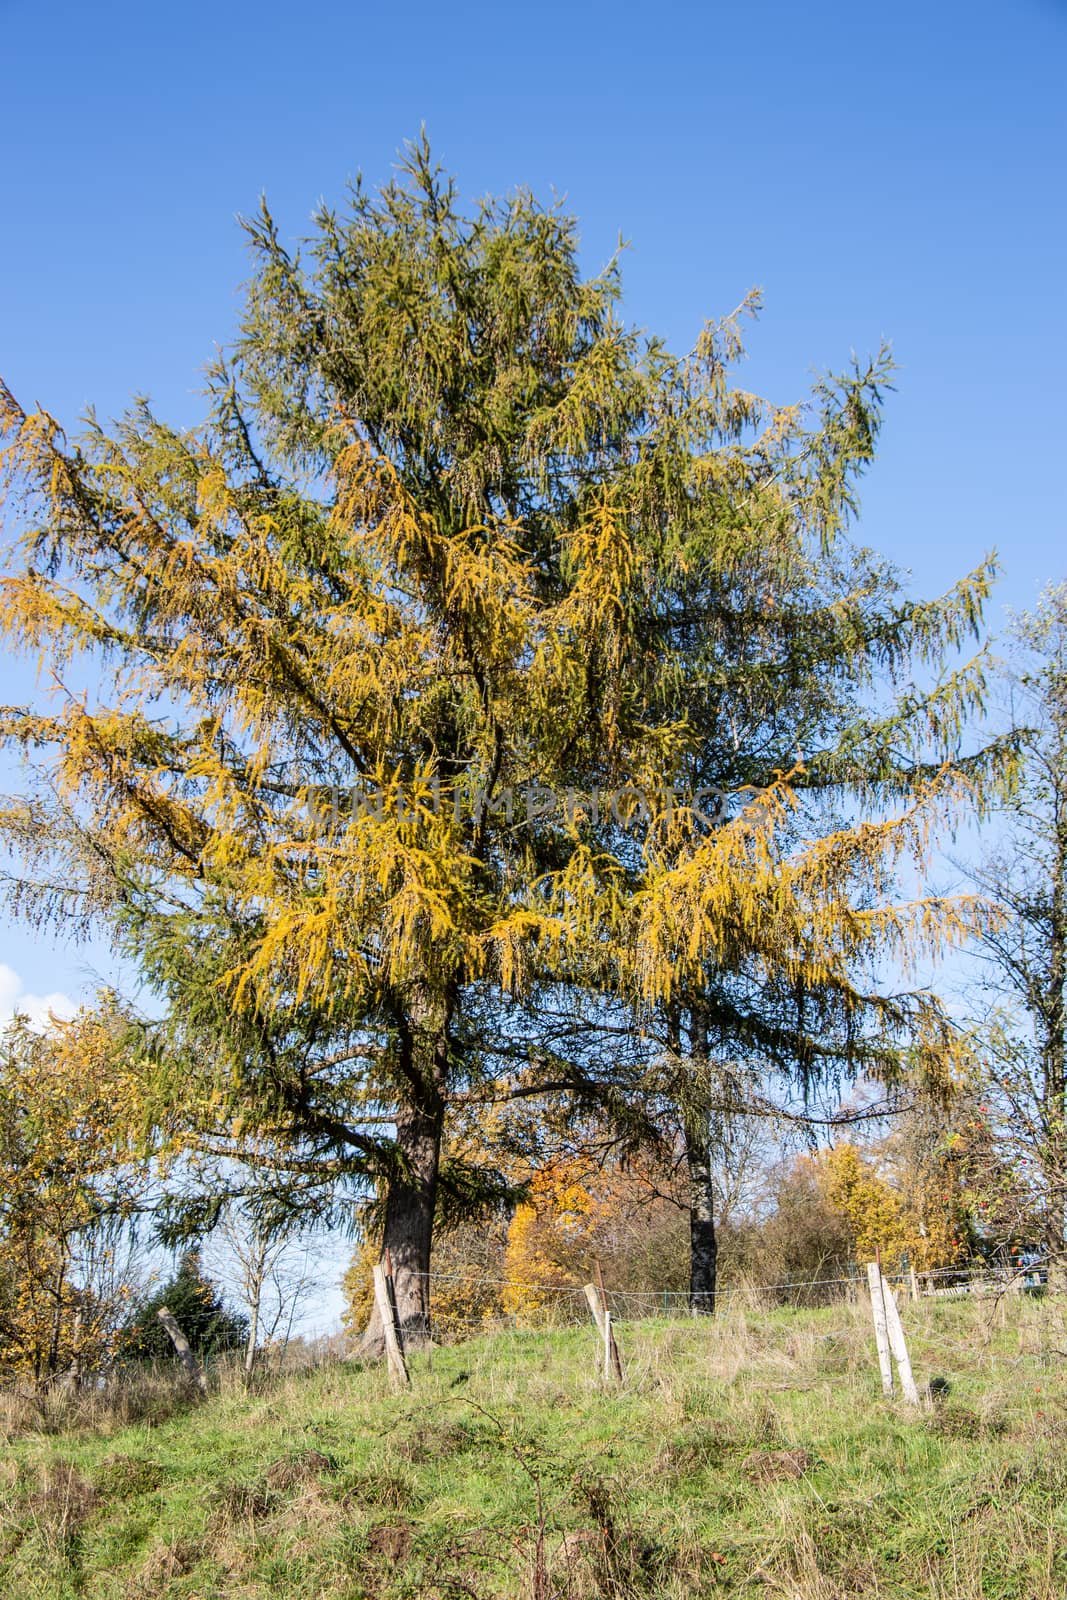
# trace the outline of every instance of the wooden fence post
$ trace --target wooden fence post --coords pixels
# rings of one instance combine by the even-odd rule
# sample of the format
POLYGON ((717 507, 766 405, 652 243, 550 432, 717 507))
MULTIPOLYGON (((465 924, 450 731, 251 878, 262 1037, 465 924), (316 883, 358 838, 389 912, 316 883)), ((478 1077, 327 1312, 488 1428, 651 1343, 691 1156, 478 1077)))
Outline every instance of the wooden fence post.
POLYGON ((898 1308, 892 1287, 884 1283, 880 1268, 880 1262, 869 1262, 867 1268, 883 1389, 888 1398, 893 1394, 892 1360, 895 1360, 904 1397, 910 1404, 919 1405, 921 1400, 914 1378, 898 1308))
POLYGON ((404 1388, 410 1386, 410 1378, 401 1344, 397 1323, 395 1303, 390 1292, 390 1285, 384 1265, 379 1262, 373 1266, 373 1277, 375 1298, 382 1325, 390 1381, 394 1388, 404 1388))
POLYGON ((584 1287, 584 1292, 599 1335, 603 1338, 603 1318, 600 1300, 596 1285, 588 1282, 584 1287))
POLYGON ((916 1405, 922 1403, 915 1383, 900 1316, 893 1291, 891 1286, 885 1290, 885 1309, 890 1347, 895 1358, 904 1397, 910 1403, 916 1405))
POLYGON ((610 1381, 612 1374, 620 1384, 623 1380, 623 1372, 620 1353, 611 1326, 611 1317, 604 1285, 601 1266, 599 1260, 596 1263, 597 1280, 602 1311, 605 1346, 605 1380, 610 1381))
POLYGON ((169 1336, 177 1354, 188 1376, 202 1395, 207 1392, 207 1379, 179 1325, 169 1308, 163 1306, 158 1309, 157 1315, 169 1336))
POLYGON ((879 1363, 884 1394, 890 1398, 893 1394, 893 1377, 885 1305, 881 1275, 877 1263, 871 1261, 867 1266, 867 1271, 879 1363))

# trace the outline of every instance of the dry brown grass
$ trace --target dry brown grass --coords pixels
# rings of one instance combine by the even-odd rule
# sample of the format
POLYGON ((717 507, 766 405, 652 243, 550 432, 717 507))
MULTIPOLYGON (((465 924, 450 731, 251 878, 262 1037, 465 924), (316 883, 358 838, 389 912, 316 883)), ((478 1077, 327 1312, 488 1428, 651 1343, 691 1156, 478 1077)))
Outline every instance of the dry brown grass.
MULTIPOLYGON (((159 1425, 201 1403, 201 1396, 177 1363, 153 1364, 129 1364, 76 1385, 66 1379, 41 1385, 15 1380, 0 1389, 0 1440, 7 1443, 28 1433, 55 1436, 81 1432, 107 1438, 138 1424, 159 1425)), ((238 1356, 217 1360, 207 1368, 208 1394, 215 1397, 232 1398, 248 1394, 277 1395, 283 1405, 301 1376, 341 1362, 340 1350, 328 1345, 322 1349, 300 1347, 283 1361, 257 1370, 250 1385, 238 1356)))

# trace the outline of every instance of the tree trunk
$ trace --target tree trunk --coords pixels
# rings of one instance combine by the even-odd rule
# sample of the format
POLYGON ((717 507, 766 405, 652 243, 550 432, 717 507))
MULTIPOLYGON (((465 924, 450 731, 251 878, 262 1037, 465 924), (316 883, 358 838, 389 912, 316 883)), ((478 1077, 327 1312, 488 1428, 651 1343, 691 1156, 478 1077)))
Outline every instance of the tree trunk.
MULTIPOLYGON (((717 1279, 717 1241, 714 1212, 714 1188, 711 1157, 709 1117, 694 1110, 687 1116, 685 1128, 686 1155, 689 1185, 690 1264, 689 1308, 693 1314, 710 1315, 714 1314, 717 1279)), ((698 1106, 707 1089, 708 1039, 707 1019, 695 1007, 690 1014, 690 1054, 695 1082, 691 1085, 694 1105, 698 1106)))
POLYGON ((714 1191, 707 1131, 691 1127, 686 1134, 686 1152, 690 1190, 689 1207, 690 1237, 690 1274, 689 1307, 694 1314, 711 1315, 715 1310, 717 1275, 717 1240, 714 1213, 714 1191))
POLYGON ((249 1324, 244 1363, 244 1373, 246 1381, 251 1381, 256 1361, 263 1282, 262 1275, 254 1269, 250 1276, 249 1291, 249 1324))
MULTIPOLYGON (((403 1347, 409 1349, 428 1343, 431 1335, 429 1273, 447 1079, 449 1003, 422 990, 410 1000, 400 1030, 400 1080, 405 1098, 395 1112, 395 1165, 387 1180, 382 1249, 390 1262, 403 1347)), ((375 1304, 356 1353, 367 1359, 382 1359, 385 1347, 378 1308, 375 1304)))
POLYGON ((1045 1228, 1045 1249, 1047 1265, 1047 1289, 1049 1293, 1067 1294, 1067 1193, 1065 1189, 1063 1121, 1061 1117, 1058 1121, 1059 1136, 1052 1139, 1051 1159, 1046 1163, 1044 1179, 1047 1194, 1045 1228))
POLYGON ((1050 1293, 1067 1293, 1067 1017, 1065 1013, 1065 988, 1067 984, 1067 824, 1061 823, 1056 830, 1056 852, 1052 875, 1048 977, 1043 1020, 1045 1024, 1043 1106, 1046 1149, 1045 1174, 1048 1207, 1046 1229, 1047 1286, 1050 1293))

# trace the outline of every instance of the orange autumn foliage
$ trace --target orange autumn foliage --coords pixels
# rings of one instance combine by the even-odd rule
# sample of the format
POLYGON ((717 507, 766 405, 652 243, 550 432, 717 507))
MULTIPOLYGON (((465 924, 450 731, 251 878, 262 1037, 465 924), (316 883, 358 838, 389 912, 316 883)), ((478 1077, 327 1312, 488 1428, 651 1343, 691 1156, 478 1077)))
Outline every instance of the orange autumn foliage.
POLYGON ((505 1266, 504 1310, 522 1319, 546 1320, 564 1311, 584 1313, 581 1285, 594 1278, 598 1260, 611 1289, 647 1294, 680 1287, 685 1283, 687 1234, 682 1213, 669 1194, 671 1175, 650 1165, 601 1166, 586 1155, 560 1156, 531 1173, 526 1202, 517 1208, 508 1230, 505 1266))

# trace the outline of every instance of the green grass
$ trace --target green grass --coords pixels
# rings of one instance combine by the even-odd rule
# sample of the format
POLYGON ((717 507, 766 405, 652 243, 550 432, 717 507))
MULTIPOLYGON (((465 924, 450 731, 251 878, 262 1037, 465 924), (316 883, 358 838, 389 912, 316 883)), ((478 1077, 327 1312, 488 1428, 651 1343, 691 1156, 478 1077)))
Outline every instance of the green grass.
POLYGON ((500 1334, 414 1358, 412 1391, 392 1396, 383 1371, 333 1365, 247 1397, 234 1387, 161 1420, 119 1425, 100 1416, 97 1431, 24 1431, 10 1438, 0 1461, 0 1591, 7 1600, 262 1599, 557 1597, 775 1595, 817 1600, 863 1595, 1041 1600, 1067 1595, 1067 1331, 1061 1306, 1018 1297, 1000 1302, 926 1302, 903 1310, 918 1380, 946 1379, 949 1393, 920 1413, 883 1399, 864 1309, 728 1314, 715 1321, 621 1324, 625 1387, 605 1388, 595 1372, 596 1336, 587 1329, 500 1334))

